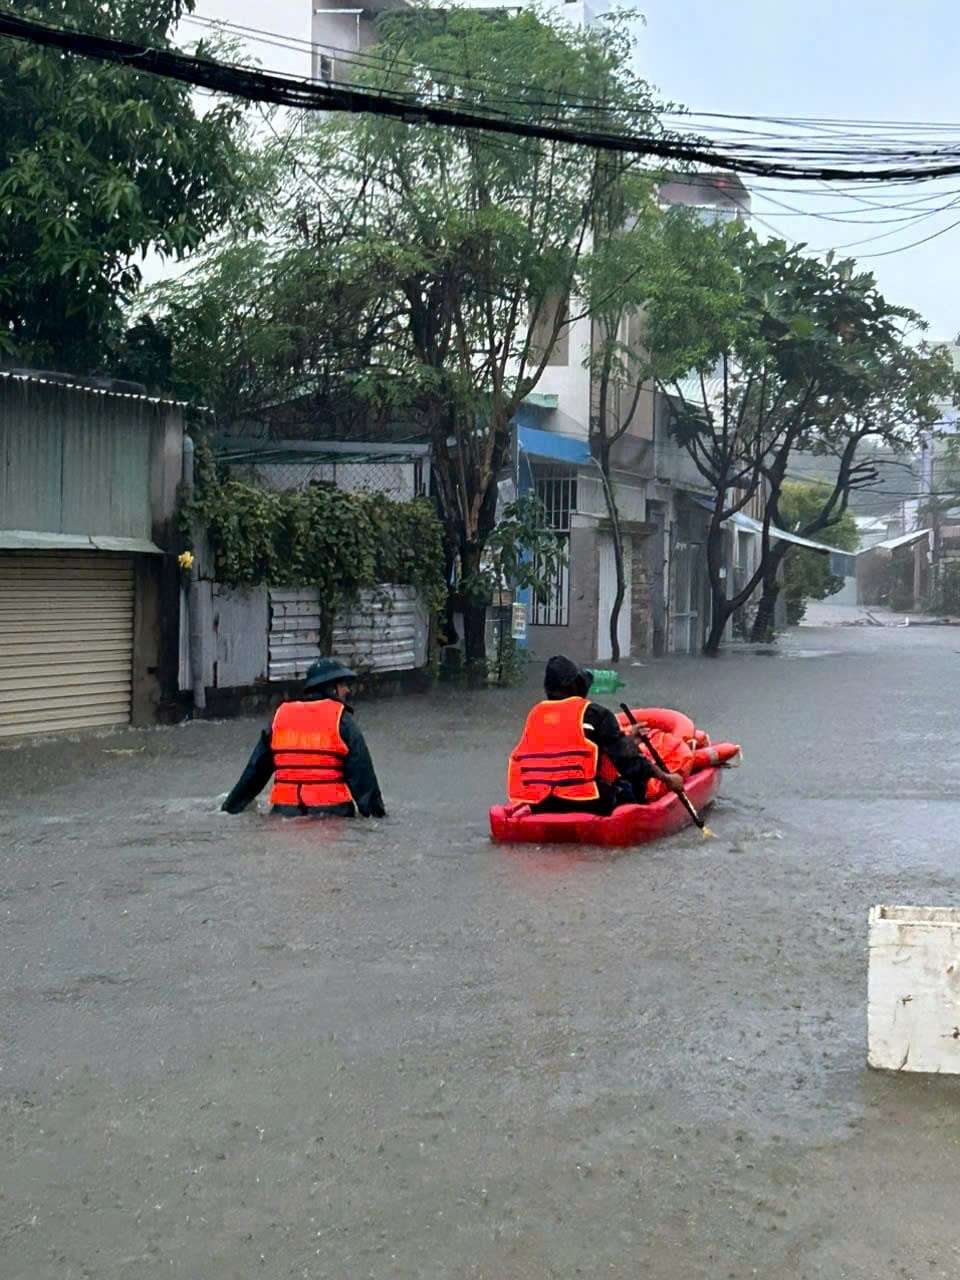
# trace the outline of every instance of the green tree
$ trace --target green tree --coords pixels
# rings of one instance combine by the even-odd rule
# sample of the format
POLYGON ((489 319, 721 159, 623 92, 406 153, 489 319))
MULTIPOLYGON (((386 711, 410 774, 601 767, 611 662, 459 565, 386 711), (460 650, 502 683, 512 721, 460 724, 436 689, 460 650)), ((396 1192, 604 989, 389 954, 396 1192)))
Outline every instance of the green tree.
MULTIPOLYGON (((637 161, 611 167, 601 154, 548 143, 460 130, 410 127, 394 120, 368 117, 333 121, 310 138, 313 184, 322 191, 329 218, 354 224, 379 251, 377 277, 388 284, 400 307, 392 335, 392 360, 422 405, 433 446, 433 465, 448 542, 466 583, 474 580, 495 522, 497 478, 510 452, 513 415, 540 378, 571 319, 579 274, 601 206, 637 161)), ((382 44, 367 54, 366 85, 410 98, 450 99, 521 121, 568 121, 586 127, 600 119, 621 129, 656 130, 658 105, 647 85, 630 70, 630 43, 622 20, 581 31, 547 22, 533 12, 450 10, 386 16, 381 21, 382 44)), ((467 663, 484 666, 484 603, 473 596, 464 612, 467 663)))
MULTIPOLYGON (((874 330, 864 341, 856 328, 846 332, 847 356, 856 363, 857 375, 839 384, 831 395, 824 395, 811 411, 799 446, 825 459, 832 459, 835 470, 833 482, 815 490, 821 499, 819 506, 806 505, 798 515, 799 523, 782 523, 795 515, 792 507, 785 515, 783 504, 786 463, 780 467, 778 460, 764 472, 769 484, 767 507, 772 525, 795 529, 801 536, 831 542, 827 534, 843 522, 853 492, 871 487, 879 477, 871 455, 862 457, 865 446, 881 446, 895 455, 912 451, 940 418, 939 398, 949 393, 955 381, 952 364, 943 352, 911 345, 904 326, 920 321, 915 314, 900 308, 897 327, 878 336, 874 330)), ((782 561, 793 555, 790 545, 767 535, 762 557, 761 596, 750 636, 755 642, 772 639, 775 608, 780 589, 782 561)))
MULTIPOLYGON (((172 258, 184 257, 234 214, 242 202, 236 107, 218 103, 202 114, 195 112, 189 88, 176 82, 7 39, 0 44, 0 349, 19 359, 87 373, 100 366, 109 336, 120 325, 121 307, 134 296, 142 279, 136 259, 151 250, 172 258)), ((11 0, 7 7, 26 18, 164 47, 180 16, 193 8, 193 0, 11 0)))
MULTIPOLYGON (((652 392, 645 380, 651 371, 643 339, 643 309, 653 289, 660 258, 659 249, 660 214, 655 201, 655 188, 649 176, 629 172, 608 183, 606 198, 599 203, 593 229, 593 249, 584 262, 581 291, 593 323, 591 349, 584 363, 592 375, 590 430, 591 451, 600 469, 613 542, 616 588, 608 624, 613 663, 620 661, 619 620, 627 589, 620 513, 613 470, 616 446, 636 420, 643 395, 652 392)), ((620 161, 610 160, 612 170, 620 161)))
POLYGON ((664 220, 665 267, 655 283, 647 309, 646 340, 659 386, 665 393, 672 432, 708 485, 713 498, 706 554, 713 613, 703 652, 717 653, 727 621, 746 603, 782 554, 770 534, 792 451, 818 440, 848 418, 867 402, 885 361, 903 352, 903 326, 917 319, 908 310, 888 305, 868 273, 856 273, 853 262, 813 258, 779 240, 760 242, 754 234, 734 226, 705 226, 688 217, 664 220), (765 500, 760 565, 747 582, 729 594, 723 562, 724 523, 759 497, 765 500), (719 393, 710 395, 708 379, 719 383, 719 393), (692 377, 679 378, 676 370, 692 369, 692 377))
MULTIPOLYGON (((473 592, 495 523, 498 478, 510 454, 515 411, 534 388, 572 321, 590 242, 603 210, 642 163, 541 141, 344 114, 317 123, 272 145, 274 214, 266 234, 255 242, 228 238, 189 282, 150 300, 150 318, 130 339, 139 362, 169 361, 174 377, 197 389, 224 415, 238 420, 282 399, 300 400, 327 426, 345 416, 374 437, 398 417, 432 442, 433 472, 446 534, 446 555, 466 586, 465 643, 468 663, 484 671, 484 592, 473 592)), ((542 19, 535 12, 451 10, 382 15, 379 44, 366 50, 354 70, 363 86, 407 97, 414 119, 419 101, 452 101, 515 120, 562 122, 644 131, 658 130, 658 104, 647 84, 630 70, 631 44, 624 20, 612 20, 586 31, 542 19)), ((619 206, 629 212, 626 187, 619 206)))
MULTIPOLYGON (((524 494, 506 505, 485 546, 483 563, 476 582, 460 585, 469 596, 492 599, 494 592, 505 586, 513 593, 529 589, 540 601, 547 598, 549 587, 566 561, 564 544, 548 526, 547 511, 541 499, 532 494, 524 494)), ((508 646, 501 624, 494 674, 498 683, 508 683, 515 673, 515 647, 511 638, 508 646)))
MULTIPOLYGON (((783 584, 788 625, 796 625, 802 620, 808 600, 824 600, 842 588, 845 579, 831 573, 829 557, 819 552, 785 543, 786 553, 783 559, 784 579, 783 584)), ((779 503, 779 513, 783 528, 799 533, 815 521, 828 503, 833 490, 829 484, 786 482, 783 487, 779 503)), ((849 510, 843 510, 831 524, 818 532, 818 540, 844 551, 854 551, 858 545, 859 535, 854 517, 849 510)))
POLYGON ((231 237, 215 244, 198 265, 181 277, 146 290, 116 352, 114 367, 123 374, 205 404, 215 412, 222 431, 259 418, 270 406, 285 405, 306 422, 318 420, 334 435, 376 434, 391 410, 409 401, 402 368, 390 366, 385 334, 398 313, 395 300, 379 281, 365 251, 369 246, 342 233, 311 230, 292 221, 274 226, 269 237, 231 237))

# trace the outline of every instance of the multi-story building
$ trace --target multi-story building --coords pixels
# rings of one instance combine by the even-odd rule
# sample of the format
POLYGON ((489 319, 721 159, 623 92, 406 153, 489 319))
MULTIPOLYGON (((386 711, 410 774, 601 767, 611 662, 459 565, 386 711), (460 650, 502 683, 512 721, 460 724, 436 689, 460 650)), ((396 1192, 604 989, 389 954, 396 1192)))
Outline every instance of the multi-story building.
MULTIPOLYGON (((611 657, 609 623, 616 587, 614 548, 602 475, 591 449, 591 428, 598 428, 596 390, 585 362, 595 338, 593 321, 584 316, 572 322, 518 418, 518 479, 541 495, 569 546, 569 565, 546 604, 530 604, 530 646, 537 656, 561 647, 602 660, 611 657)), ((621 523, 627 591, 617 630, 622 656, 699 651, 710 623, 710 597, 706 573, 706 540, 712 494, 686 451, 675 443, 669 429, 669 404, 652 384, 642 388, 630 425, 612 451, 612 481, 621 523)), ((750 193, 734 174, 680 175, 660 185, 660 203, 689 206, 705 221, 749 218, 750 193)), ((758 495, 724 530, 727 579, 735 591, 751 576, 758 564, 762 502, 758 495)), ((624 388, 620 398, 633 399, 629 388, 624 388)), ((619 405, 613 405, 612 416, 619 421, 619 405)))

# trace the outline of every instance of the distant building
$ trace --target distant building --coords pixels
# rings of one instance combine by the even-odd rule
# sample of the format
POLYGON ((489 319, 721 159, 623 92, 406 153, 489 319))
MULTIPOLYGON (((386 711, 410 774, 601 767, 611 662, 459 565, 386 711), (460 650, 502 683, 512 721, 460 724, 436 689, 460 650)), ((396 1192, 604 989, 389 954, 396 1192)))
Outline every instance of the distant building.
POLYGON ((703 222, 736 221, 749 221, 751 214, 751 197, 748 189, 736 174, 729 172, 711 172, 677 175, 660 184, 659 197, 662 205, 687 207, 696 210, 703 222))
MULTIPOLYGON (((313 0, 312 16, 313 78, 322 83, 347 82, 351 79, 349 65, 359 52, 379 42, 377 22, 384 13, 416 12, 419 6, 409 0, 369 0, 362 6, 345 5, 334 0, 313 0)), ((557 13, 574 26, 590 26, 606 11, 606 5, 589 0, 544 0, 543 9, 557 13)), ((489 0, 460 0, 457 7, 502 12, 518 12, 534 2, 503 5, 491 4, 489 0)), ((440 9, 445 6, 438 4, 432 7, 440 9)))

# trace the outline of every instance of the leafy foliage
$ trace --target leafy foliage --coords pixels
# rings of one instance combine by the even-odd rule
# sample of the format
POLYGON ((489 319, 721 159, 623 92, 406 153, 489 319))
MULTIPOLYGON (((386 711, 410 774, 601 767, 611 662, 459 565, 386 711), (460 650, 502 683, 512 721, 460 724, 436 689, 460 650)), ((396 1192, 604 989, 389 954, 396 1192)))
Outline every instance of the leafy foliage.
POLYGON ((549 520, 544 504, 538 496, 531 493, 522 495, 505 506, 503 513, 487 541, 481 591, 487 596, 502 582, 512 590, 531 590, 538 599, 545 600, 551 583, 565 562, 565 546, 556 534, 548 528, 549 520))
POLYGON ((215 411, 222 430, 257 417, 272 406, 303 401, 301 412, 335 425, 341 435, 375 432, 384 418, 410 400, 401 370, 384 363, 383 332, 395 309, 361 243, 327 241, 323 247, 299 242, 296 231, 287 239, 227 239, 195 270, 149 290, 117 353, 116 370, 150 385, 199 401, 215 411))
MULTIPOLYGON (((551 584, 566 561, 565 545, 549 527, 546 507, 537 495, 528 492, 505 506, 501 517, 487 540, 480 570, 459 583, 465 598, 478 598, 485 604, 502 585, 513 591, 529 590, 540 600, 545 600, 551 584)), ((515 684, 522 679, 526 669, 526 650, 519 647, 507 632, 501 615, 496 655, 488 670, 488 677, 500 684, 515 684)))
POLYGON ((857 270, 853 260, 816 259, 778 240, 764 241, 736 226, 707 227, 682 214, 663 221, 664 263, 655 281, 646 315, 652 370, 666 396, 673 434, 711 490, 714 506, 706 549, 713 615, 705 652, 717 652, 726 623, 763 583, 763 594, 754 624, 754 639, 768 639, 778 586, 777 568, 787 549, 770 538, 769 525, 783 522, 778 509, 792 451, 799 449, 837 457, 837 477, 820 510, 801 531, 807 537, 841 519, 852 489, 870 482, 872 469, 857 462, 857 447, 870 436, 900 448, 937 417, 936 396, 947 388, 947 361, 911 346, 911 332, 921 321, 910 309, 892 306, 878 291, 872 274, 857 270), (762 495, 766 511, 760 563, 750 580, 729 597, 722 564, 723 523, 757 496, 762 495))
MULTIPOLYGON (((241 203, 236 107, 217 104, 200 116, 195 112, 188 87, 131 69, 108 66, 13 40, 0 42, 0 350, 35 363, 48 363, 83 373, 98 368, 110 331, 119 326, 121 305, 134 295, 142 277, 134 258, 152 249, 178 259, 197 247, 211 230, 222 225, 241 203)), ((164 46, 179 17, 193 8, 193 0, 10 0, 7 7, 26 18, 164 46)))
POLYGON ((217 580, 236 589, 258 585, 319 587, 322 603, 330 610, 355 597, 360 590, 386 584, 418 586, 431 610, 441 610, 446 597, 443 566, 442 528, 430 503, 422 498, 403 504, 375 494, 315 486, 302 491, 274 492, 219 475, 208 448, 201 444, 197 451, 196 488, 192 500, 181 505, 181 524, 186 529, 195 521, 203 525, 213 550, 217 580))
MULTIPOLYGON (((476 575, 495 522, 498 475, 511 447, 511 418, 535 386, 569 323, 564 301, 574 294, 599 205, 640 161, 609 158, 563 145, 456 129, 417 127, 387 117, 341 115, 282 139, 272 148, 276 218, 259 242, 227 240, 194 279, 151 299, 151 319, 134 339, 149 359, 169 336, 171 372, 221 413, 237 420, 281 399, 300 399, 314 420, 341 431, 379 433, 400 418, 433 442, 433 467, 450 561, 459 560, 462 577, 476 575)), ((621 129, 655 131, 659 106, 648 85, 632 72, 627 22, 615 19, 583 31, 533 12, 418 9, 380 17, 380 43, 366 50, 356 73, 366 87, 417 100, 454 100, 523 121, 574 122, 588 128, 594 116, 621 129)), ((471 660, 483 661, 483 607, 468 607, 466 643, 471 660)))
MULTIPOLYGON (((842 589, 845 580, 830 572, 829 558, 822 553, 794 546, 788 550, 785 562, 785 590, 787 623, 796 626, 803 618, 808 601, 825 599, 842 589)), ((806 527, 822 509, 830 497, 831 486, 788 482, 783 489, 779 506, 780 516, 787 530, 795 531, 806 527)), ((854 551, 859 540, 855 517, 847 510, 836 522, 818 534, 818 540, 842 550, 854 551)))

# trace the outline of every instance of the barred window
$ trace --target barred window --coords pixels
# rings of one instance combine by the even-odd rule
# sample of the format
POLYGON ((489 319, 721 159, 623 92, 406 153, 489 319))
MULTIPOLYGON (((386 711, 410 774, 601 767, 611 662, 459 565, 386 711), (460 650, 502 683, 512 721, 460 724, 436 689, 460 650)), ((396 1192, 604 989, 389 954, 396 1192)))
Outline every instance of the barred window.
POLYGON ((545 599, 541 600, 534 596, 531 600, 529 621, 532 625, 565 626, 569 624, 569 558, 571 517, 577 508, 577 472, 575 468, 558 464, 535 464, 534 469, 534 491, 545 507, 547 518, 547 527, 557 534, 564 551, 563 563, 552 572, 545 599))

